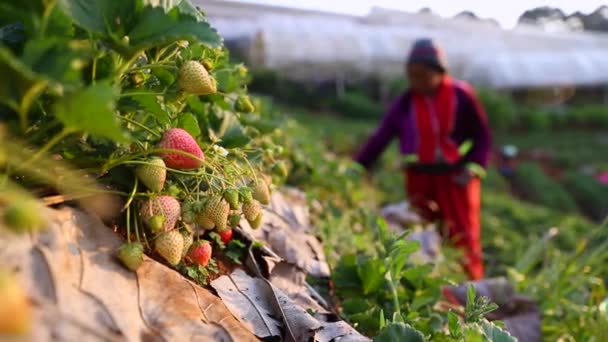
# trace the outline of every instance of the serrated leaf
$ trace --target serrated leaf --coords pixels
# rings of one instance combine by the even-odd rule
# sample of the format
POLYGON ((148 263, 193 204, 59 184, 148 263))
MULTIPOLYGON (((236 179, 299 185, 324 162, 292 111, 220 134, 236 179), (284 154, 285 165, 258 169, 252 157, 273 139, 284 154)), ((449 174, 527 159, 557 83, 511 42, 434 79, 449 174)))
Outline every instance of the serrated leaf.
POLYGON ((363 293, 367 295, 378 290, 382 286, 384 282, 386 271, 383 260, 374 258, 365 260, 359 263, 357 267, 357 273, 360 279, 362 287, 363 293))
POLYGON ((242 147, 246 145, 250 142, 251 138, 247 136, 240 123, 234 114, 230 112, 224 112, 222 123, 220 129, 218 133, 221 139, 220 146, 227 148, 237 148, 242 147))
POLYGON ((175 81, 175 77, 174 73, 173 73, 168 70, 164 68, 153 68, 152 70, 152 74, 156 76, 161 82, 164 85, 168 86, 172 85, 175 81))
POLYGON ((67 83, 76 85, 81 82, 81 74, 80 70, 87 61, 90 53, 90 46, 86 43, 53 38, 46 38, 38 40, 31 40, 26 43, 23 54, 21 58, 23 62, 37 74, 45 78, 50 79, 65 84, 67 83))
POLYGON ((511 335, 506 331, 502 329, 496 325, 487 321, 482 321, 481 325, 485 335, 490 341, 495 342, 517 342, 517 339, 511 335))
POLYGON ((205 20, 204 15, 193 5, 189 1, 185 0, 144 0, 143 3, 147 5, 164 8, 163 9, 167 12, 176 7, 180 10, 181 13, 187 14, 192 16, 201 21, 205 20))
POLYGON ((392 323, 385 327, 380 333, 380 334, 373 339, 374 342, 392 342, 397 341, 420 342, 424 342, 424 337, 421 332, 413 328, 409 324, 398 322, 400 323, 392 323))
POLYGON ((148 95, 146 94, 141 94, 139 95, 132 95, 131 98, 138 103, 141 108, 142 109, 154 115, 155 119, 161 124, 166 125, 170 124, 170 118, 166 111, 162 107, 158 100, 157 96, 153 94, 148 95))
POLYGON ((240 86, 238 79, 234 77, 231 70, 222 70, 212 74, 216 80, 218 84, 219 89, 221 92, 230 93, 236 91, 240 86))
POLYGON ((461 338, 463 334, 462 332, 462 328, 458 317, 454 312, 450 311, 447 316, 448 320, 448 328, 451 336, 455 338, 459 339, 461 338))
POLYGON ((119 141, 127 141, 126 137, 121 128, 114 112, 115 100, 118 90, 110 85, 108 82, 98 82, 98 83, 78 91, 72 93, 65 97, 60 99, 54 106, 54 111, 57 117, 65 126, 65 128, 71 131, 81 131, 102 137, 113 139, 119 141))
POLYGON ((128 29, 134 18, 135 13, 135 1, 126 0, 122 1, 108 0, 59 0, 58 4, 69 17, 79 26, 91 32, 107 37, 113 35, 117 38, 122 37, 128 29))
POLYGON ((193 136, 196 137, 200 135, 201 133, 200 129, 199 124, 195 116, 191 113, 186 112, 179 115, 177 122, 177 127, 185 130, 193 136))
POLYGON ((166 14, 162 8, 156 7, 145 7, 139 16, 136 24, 129 34, 131 47, 136 50, 144 49, 167 44, 179 40, 188 40, 197 41, 211 47, 218 47, 222 45, 222 40, 216 30, 212 28, 208 23, 199 21, 194 17, 190 15, 182 13, 178 8, 174 8, 166 14))

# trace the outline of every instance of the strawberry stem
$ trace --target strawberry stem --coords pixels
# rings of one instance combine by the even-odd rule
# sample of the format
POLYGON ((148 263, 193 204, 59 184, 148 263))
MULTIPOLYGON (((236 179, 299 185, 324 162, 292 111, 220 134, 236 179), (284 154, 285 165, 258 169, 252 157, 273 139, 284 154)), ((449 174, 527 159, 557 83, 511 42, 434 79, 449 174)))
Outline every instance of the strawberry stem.
POLYGON ((131 242, 131 238, 130 221, 130 205, 126 210, 126 229, 127 241, 130 245, 131 242))
POLYGON ((124 116, 119 116, 122 120, 126 121, 129 123, 139 127, 145 130, 156 137, 160 137, 161 136, 160 133, 156 132, 137 121, 135 120, 133 120, 124 116))
POLYGON ((134 185, 132 191, 129 196, 129 197, 122 210, 123 211, 129 208, 135 196, 137 190, 138 184, 138 180, 136 176, 134 183, 134 185))

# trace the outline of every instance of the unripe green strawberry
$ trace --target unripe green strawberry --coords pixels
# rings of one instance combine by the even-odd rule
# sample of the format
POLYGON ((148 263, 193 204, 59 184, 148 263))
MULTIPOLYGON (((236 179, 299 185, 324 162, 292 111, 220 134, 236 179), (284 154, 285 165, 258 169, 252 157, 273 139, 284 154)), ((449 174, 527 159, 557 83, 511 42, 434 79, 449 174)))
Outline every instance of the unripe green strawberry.
POLYGON ((241 215, 237 214, 231 214, 229 217, 229 226, 233 228, 237 227, 240 223, 241 219, 241 215))
POLYGON ((175 266, 179 263, 182 258, 184 243, 184 239, 181 233, 176 229, 175 229, 159 234, 154 242, 154 246, 157 253, 167 261, 170 265, 175 266))
POLYGON ((117 257, 126 268, 132 271, 136 271, 143 262, 143 245, 137 241, 133 243, 126 243, 120 246, 116 254, 117 257))
POLYGON ((3 221, 7 227, 18 233, 22 233, 36 231, 43 227, 44 221, 40 213, 41 207, 35 200, 27 199, 23 199, 10 203, 5 209, 3 215, 3 221))
POLYGON ((211 230, 215 228, 215 223, 208 217, 204 211, 201 211, 196 217, 196 223, 206 230, 211 230))
POLYGON ((285 162, 281 161, 279 161, 274 164, 272 168, 272 172, 277 176, 281 178, 284 178, 288 176, 288 168, 285 162))
POLYGON ((135 173, 139 180, 149 189, 154 192, 158 192, 162 191, 165 183, 166 177, 166 167, 165 163, 160 157, 154 157, 149 159, 145 165, 140 165, 136 168, 135 173))
POLYGON ((226 200, 219 196, 214 196, 207 202, 204 210, 204 214, 214 223, 216 228, 220 231, 225 230, 227 226, 227 222, 230 211, 230 206, 226 200))
POLYGON ((250 203, 252 200, 253 202, 253 197, 251 188, 247 187, 241 187, 239 190, 239 194, 241 202, 244 203, 250 203))
POLYGON ((253 220, 252 221, 248 221, 252 229, 257 229, 261 226, 263 218, 263 212, 260 212, 258 216, 253 220))
POLYGON ((201 266, 206 267, 211 258, 212 254, 212 246, 208 241, 202 240, 194 243, 187 254, 188 258, 193 262, 201 266))
POLYGON ((194 208, 194 206, 192 202, 187 202, 182 205, 181 210, 181 217, 183 222, 189 224, 193 224, 196 220, 196 214, 194 208))
POLYGON ((214 68, 213 64, 208 60, 202 60, 201 63, 205 68, 208 71, 212 71, 214 68))
POLYGON ((243 77, 242 78, 247 76, 248 72, 247 68, 242 64, 240 64, 236 66, 236 72, 239 77, 243 77))
MULTIPOLYGON (((148 225, 153 222, 151 220, 155 215, 160 215, 164 217, 164 223, 161 229, 163 231, 168 231, 174 228, 180 216, 181 209, 178 201, 174 197, 162 195, 161 196, 154 197, 144 202, 140 210, 140 215, 143 221, 148 225)), ((153 229, 150 225, 149 229, 153 229)))
POLYGON ((236 112, 245 113, 251 113, 255 111, 255 107, 248 96, 246 95, 239 95, 234 104, 234 109, 236 112))
POLYGON ((258 179, 258 181, 254 184, 253 185, 252 195, 254 199, 258 200, 261 204, 266 205, 270 204, 270 195, 269 186, 265 179, 258 179))
POLYGON ((166 193, 170 196, 177 198, 179 197, 182 191, 177 185, 173 184, 174 185, 171 185, 167 188, 166 193))
POLYGON ((244 216, 247 221, 254 221, 258 216, 261 212, 261 207, 260 203, 256 200, 252 200, 252 201, 248 203, 244 203, 242 206, 242 212, 244 216))
POLYGON ((180 85, 181 89, 188 93, 199 95, 213 94, 217 92, 217 87, 214 81, 211 77, 208 72, 202 64, 196 61, 186 61, 181 67, 179 71, 178 84, 180 85))
POLYGON ((163 227, 165 223, 165 218, 162 214, 158 214, 151 217, 146 223, 152 233, 156 234, 161 232, 163 231, 163 227))
POLYGON ((225 191, 223 196, 225 200, 229 203, 230 207, 230 209, 235 210, 237 210, 239 206, 239 194, 237 189, 231 188, 225 191))
POLYGON ((182 259, 185 257, 194 241, 194 235, 193 233, 186 230, 182 231, 181 232, 181 233, 183 237, 183 242, 182 259))

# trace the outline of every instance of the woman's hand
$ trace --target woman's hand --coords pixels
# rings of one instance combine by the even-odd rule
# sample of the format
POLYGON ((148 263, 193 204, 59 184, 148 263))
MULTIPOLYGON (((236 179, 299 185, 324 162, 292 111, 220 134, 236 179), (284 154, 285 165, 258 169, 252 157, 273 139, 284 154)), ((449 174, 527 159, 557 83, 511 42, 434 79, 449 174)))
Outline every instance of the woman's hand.
POLYGON ((463 187, 467 185, 475 176, 473 172, 468 169, 464 169, 463 171, 453 177, 454 182, 459 185, 463 187))

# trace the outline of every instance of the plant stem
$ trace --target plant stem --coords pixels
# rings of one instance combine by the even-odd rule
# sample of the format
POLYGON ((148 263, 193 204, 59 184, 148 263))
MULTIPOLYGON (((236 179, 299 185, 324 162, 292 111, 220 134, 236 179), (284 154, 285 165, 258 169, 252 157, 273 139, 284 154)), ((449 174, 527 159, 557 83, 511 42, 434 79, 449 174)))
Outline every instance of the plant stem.
POLYGON ((22 133, 26 133, 28 125, 28 114, 31 106, 34 100, 43 92, 46 87, 48 83, 46 80, 42 80, 35 83, 30 87, 24 95, 18 108, 18 111, 20 119, 20 126, 22 133))
POLYGON ((167 63, 168 64, 148 64, 129 69, 129 70, 126 71, 129 73, 136 71, 148 69, 158 68, 161 69, 168 69, 175 70, 179 69, 175 66, 171 64, 167 63))
POLYGON ((56 4, 56 0, 52 1, 49 1, 46 6, 43 13, 42 20, 39 31, 40 37, 44 37, 45 32, 48 25, 48 20, 51 14, 54 9, 56 4))
POLYGON ((162 96, 166 94, 165 93, 161 93, 143 92, 130 92, 128 93, 123 93, 117 96, 119 97, 119 98, 131 96, 148 95, 158 96, 162 96))
POLYGON ((160 134, 154 131, 137 121, 124 116, 118 116, 123 120, 145 130, 156 137, 160 137, 160 134))
POLYGON ((130 223, 130 207, 127 207, 126 216, 126 225, 127 237, 127 241, 130 245, 131 242, 131 238, 130 223))
POLYGON ((141 244, 140 234, 139 231, 139 227, 138 218, 139 217, 135 216, 134 221, 134 225, 135 231, 137 242, 139 242, 141 244))
POLYGON ((64 127, 63 129, 50 140, 40 149, 28 160, 24 164, 24 167, 36 161, 43 155, 51 149, 58 143, 73 132, 73 130, 64 127))
POLYGON ((386 275, 386 278, 388 282, 389 288, 391 292, 392 296, 393 304, 395 307, 395 313, 399 314, 401 313, 399 300, 397 290, 394 283, 393 282, 392 276, 390 271, 388 271, 386 275))
POLYGON ((135 196, 137 190, 138 184, 138 180, 136 176, 132 191, 130 194, 128 199, 123 208, 123 211, 129 208, 135 196))

